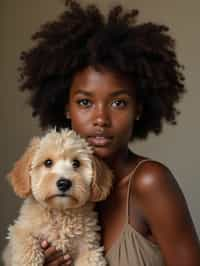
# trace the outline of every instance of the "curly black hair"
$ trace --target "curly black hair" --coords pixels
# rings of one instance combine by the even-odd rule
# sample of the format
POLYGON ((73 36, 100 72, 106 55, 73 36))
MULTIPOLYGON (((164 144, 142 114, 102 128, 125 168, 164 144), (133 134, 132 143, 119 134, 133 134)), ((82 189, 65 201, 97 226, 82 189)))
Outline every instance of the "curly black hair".
POLYGON ((68 96, 71 83, 74 76, 77 72, 88 66, 92 66, 96 68, 100 66, 121 74, 125 76, 134 83, 133 89, 136 90, 136 98, 143 108, 142 114, 139 121, 136 122, 132 138, 146 139, 149 132, 160 133, 163 127, 163 120, 171 124, 176 124, 176 117, 179 112, 175 106, 183 94, 186 90, 184 84, 183 68, 178 62, 175 50, 175 42, 168 33, 168 27, 152 23, 146 23, 138 24, 136 20, 139 12, 135 9, 125 12, 120 4, 111 9, 107 16, 103 15, 95 5, 90 5, 83 7, 74 0, 68 0, 66 3, 66 11, 55 21, 46 23, 32 36, 32 40, 36 42, 36 45, 26 52, 22 52, 20 57, 22 64, 19 69, 20 75, 20 90, 30 90, 30 100, 29 102, 33 109, 33 116, 38 116, 40 120, 40 124, 43 129, 54 126, 57 128, 70 127, 70 121, 65 118, 65 107, 68 100, 68 96))

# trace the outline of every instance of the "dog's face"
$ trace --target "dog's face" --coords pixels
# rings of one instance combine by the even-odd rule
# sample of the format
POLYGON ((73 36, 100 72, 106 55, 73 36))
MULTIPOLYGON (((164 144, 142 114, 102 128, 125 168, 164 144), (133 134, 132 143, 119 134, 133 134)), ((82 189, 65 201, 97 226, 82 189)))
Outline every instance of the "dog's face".
POLYGON ((91 150, 83 139, 81 139, 72 131, 63 131, 60 133, 53 131, 42 139, 38 149, 35 153, 32 164, 30 173, 31 177, 31 182, 32 192, 36 200, 51 206, 63 206, 69 208, 78 207, 88 201, 90 194, 90 187, 92 180, 92 173, 91 150))
POLYGON ((88 144, 73 131, 71 130, 63 130, 59 133, 52 129, 47 135, 40 139, 34 139, 22 158, 17 162, 13 170, 10 174, 12 183, 16 193, 21 197, 25 197, 32 194, 35 199, 42 204, 51 208, 61 208, 59 209, 76 208, 82 206, 89 200, 94 201, 105 199, 110 190, 112 182, 112 174, 105 164, 97 159, 92 155, 92 151, 88 144))

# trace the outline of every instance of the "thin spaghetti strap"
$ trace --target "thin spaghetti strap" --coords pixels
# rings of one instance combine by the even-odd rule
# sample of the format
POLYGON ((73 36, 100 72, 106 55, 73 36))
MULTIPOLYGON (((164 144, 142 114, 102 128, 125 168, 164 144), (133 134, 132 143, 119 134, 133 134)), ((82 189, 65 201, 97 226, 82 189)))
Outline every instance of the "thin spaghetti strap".
POLYGON ((135 176, 136 171, 140 166, 140 165, 144 163, 144 162, 151 161, 151 159, 144 159, 140 161, 139 161, 136 165, 134 169, 131 171, 129 175, 130 175, 128 183, 128 189, 127 193, 126 206, 126 222, 129 223, 129 203, 130 189, 133 177, 135 176))

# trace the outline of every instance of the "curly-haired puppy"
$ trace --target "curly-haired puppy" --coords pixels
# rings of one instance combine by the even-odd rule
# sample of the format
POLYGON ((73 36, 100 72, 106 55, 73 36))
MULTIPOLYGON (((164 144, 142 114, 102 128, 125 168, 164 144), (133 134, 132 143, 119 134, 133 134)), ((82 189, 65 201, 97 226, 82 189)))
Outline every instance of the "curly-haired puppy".
POLYGON ((10 173, 11 183, 17 195, 21 197, 26 198, 20 211, 20 215, 13 225, 9 227, 9 242, 4 254, 5 265, 20 266, 42 266, 44 262, 44 254, 40 246, 41 239, 46 239, 65 253, 69 253, 74 261, 74 265, 79 266, 91 265, 98 266, 107 265, 103 255, 103 249, 99 244, 100 237, 98 233, 99 229, 96 212, 93 211, 94 202, 103 200, 107 197, 110 191, 112 182, 112 173, 103 162, 99 160, 92 154, 92 150, 84 139, 80 138, 74 131, 65 129, 60 132, 52 130, 41 138, 37 137, 32 139, 32 141, 20 160, 16 162, 14 168, 10 173))

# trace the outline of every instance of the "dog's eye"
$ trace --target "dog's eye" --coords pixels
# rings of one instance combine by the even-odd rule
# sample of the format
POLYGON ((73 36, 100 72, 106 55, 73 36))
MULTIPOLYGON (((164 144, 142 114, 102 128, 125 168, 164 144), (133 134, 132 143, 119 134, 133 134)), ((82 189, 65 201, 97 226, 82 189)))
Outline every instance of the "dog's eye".
POLYGON ((50 159, 48 159, 44 161, 44 165, 49 168, 53 165, 53 161, 50 159))
POLYGON ((80 166, 80 161, 76 159, 75 158, 72 162, 72 165, 74 169, 81 167, 80 166))

